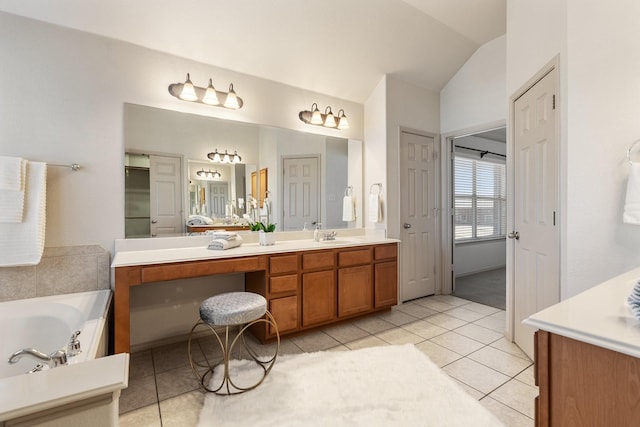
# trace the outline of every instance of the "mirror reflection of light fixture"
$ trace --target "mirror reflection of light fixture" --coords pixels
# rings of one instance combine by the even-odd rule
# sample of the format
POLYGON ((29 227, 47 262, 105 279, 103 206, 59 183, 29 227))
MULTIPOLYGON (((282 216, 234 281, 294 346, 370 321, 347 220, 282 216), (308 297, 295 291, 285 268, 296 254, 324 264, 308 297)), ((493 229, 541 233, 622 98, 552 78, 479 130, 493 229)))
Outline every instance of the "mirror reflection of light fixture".
POLYGON ((217 163, 237 164, 241 162, 242 159, 240 155, 238 155, 237 150, 234 150, 234 153, 231 155, 228 154, 228 150, 225 149, 223 154, 219 153, 217 148, 212 152, 208 153, 207 156, 212 162, 217 163))
POLYGON ((211 79, 209 79, 209 83, 206 88, 202 87, 194 86, 190 79, 189 73, 187 73, 187 80, 183 83, 174 83, 169 85, 168 90, 171 95, 182 100, 233 109, 240 109, 243 105, 243 100, 237 96, 233 87, 233 83, 230 84, 228 93, 217 91, 214 87, 211 79), (220 103, 221 98, 225 100, 223 104, 220 103))
POLYGON ((306 110, 299 112, 299 119, 305 123, 331 128, 344 129, 348 129, 349 125, 344 110, 340 109, 337 117, 333 115, 332 110, 330 106, 327 107, 324 114, 320 113, 317 104, 313 103, 310 110, 306 110))
POLYGON ((217 180, 221 178, 221 174, 218 170, 212 171, 210 170, 206 171, 202 169, 196 172, 197 176, 206 179, 210 179, 217 180))

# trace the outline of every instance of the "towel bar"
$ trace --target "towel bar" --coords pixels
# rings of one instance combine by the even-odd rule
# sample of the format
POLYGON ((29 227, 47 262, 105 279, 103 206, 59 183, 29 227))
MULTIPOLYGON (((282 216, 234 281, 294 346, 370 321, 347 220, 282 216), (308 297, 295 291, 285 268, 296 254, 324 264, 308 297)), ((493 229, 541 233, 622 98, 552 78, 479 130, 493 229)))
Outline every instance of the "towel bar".
POLYGON ((373 191, 374 187, 378 186, 378 194, 381 194, 382 190, 382 183, 372 183, 370 187, 370 194, 374 194, 373 191))

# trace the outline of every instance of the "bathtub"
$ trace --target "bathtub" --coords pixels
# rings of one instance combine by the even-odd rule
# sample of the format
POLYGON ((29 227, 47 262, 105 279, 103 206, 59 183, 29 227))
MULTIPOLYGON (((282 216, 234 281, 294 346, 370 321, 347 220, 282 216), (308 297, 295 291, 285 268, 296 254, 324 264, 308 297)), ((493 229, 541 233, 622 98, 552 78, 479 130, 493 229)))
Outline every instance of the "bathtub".
MULTIPOLYGON (((80 331, 78 338, 81 344, 81 354, 68 358, 69 364, 75 364, 106 355, 106 325, 107 315, 111 302, 111 290, 101 290, 80 293, 34 298, 0 303, 0 379, 20 375, 34 368, 40 362, 28 356, 23 357, 17 364, 9 364, 8 359, 15 351, 25 348, 34 348, 46 354, 50 354, 58 349, 65 349, 74 331, 80 331)), ((44 370, 49 369, 45 365, 44 370)))

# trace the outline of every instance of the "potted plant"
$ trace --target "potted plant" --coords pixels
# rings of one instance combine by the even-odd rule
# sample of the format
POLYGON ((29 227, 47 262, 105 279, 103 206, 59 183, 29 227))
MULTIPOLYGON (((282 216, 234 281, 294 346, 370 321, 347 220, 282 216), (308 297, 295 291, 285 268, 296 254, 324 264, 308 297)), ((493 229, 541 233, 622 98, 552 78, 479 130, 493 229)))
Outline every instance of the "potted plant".
POLYGON ((275 244, 275 234, 276 224, 270 223, 265 223, 261 221, 257 221, 259 222, 252 223, 250 227, 251 231, 259 231, 259 241, 260 245, 271 245, 275 244))

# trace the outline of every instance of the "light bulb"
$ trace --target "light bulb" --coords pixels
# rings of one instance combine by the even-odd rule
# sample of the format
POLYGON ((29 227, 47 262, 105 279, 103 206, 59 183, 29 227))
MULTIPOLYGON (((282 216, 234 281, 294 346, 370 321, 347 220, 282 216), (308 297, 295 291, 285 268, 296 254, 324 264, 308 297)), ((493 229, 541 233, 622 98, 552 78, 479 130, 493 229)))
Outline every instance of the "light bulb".
POLYGON ((335 118, 332 113, 331 108, 332 107, 328 107, 325 111, 326 117, 325 116, 324 126, 326 127, 335 128, 337 125, 335 118))
POLYGON ((196 94, 195 89, 190 79, 190 76, 188 72, 187 75, 187 79, 183 85, 183 86, 182 90, 180 94, 180 98, 187 101, 195 101, 198 99, 196 94))
POLYGON ((209 79, 209 84, 207 88, 204 96, 202 102, 209 105, 219 105, 219 102, 216 91, 212 83, 212 79, 209 79))
POLYGON ((310 123, 316 125, 321 125, 323 124, 323 120, 320 112, 318 108, 316 103, 315 103, 313 104, 312 105, 312 113, 310 123), (314 106, 315 104, 315 109, 313 108, 314 106))
POLYGON ((237 150, 234 150, 233 161, 233 163, 240 163, 241 161, 241 155, 240 157, 237 153, 237 150))
POLYGON ((231 160, 229 155, 227 151, 226 149, 222 161, 225 163, 231 163, 231 160))
POLYGON ((237 99, 237 96, 233 88, 233 84, 231 83, 229 88, 229 92, 225 101, 224 106, 224 107, 232 109, 236 109, 240 108, 240 106, 237 99))
POLYGON ((221 162, 221 159, 220 154, 219 154, 217 149, 215 149, 212 160, 215 162, 221 162))
POLYGON ((347 129, 349 128, 349 124, 343 110, 341 109, 338 113, 338 129, 343 130, 343 129, 347 129))

